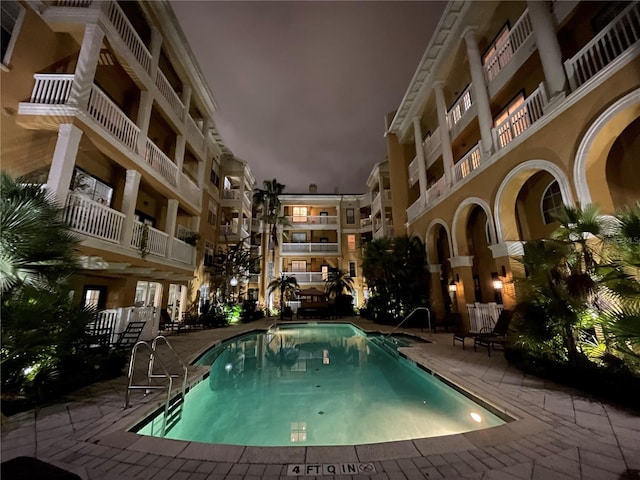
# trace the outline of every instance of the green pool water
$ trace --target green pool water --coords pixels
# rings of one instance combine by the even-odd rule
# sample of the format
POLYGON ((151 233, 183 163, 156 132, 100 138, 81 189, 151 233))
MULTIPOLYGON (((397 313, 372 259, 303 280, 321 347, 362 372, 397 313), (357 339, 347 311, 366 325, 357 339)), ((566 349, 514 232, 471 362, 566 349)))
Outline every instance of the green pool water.
MULTIPOLYGON (((500 425, 506 422, 399 355, 378 336, 369 336, 350 324, 325 324, 297 325, 282 326, 275 331, 248 334, 228 341, 206 352, 196 363, 210 366, 210 375, 187 393, 179 421, 166 430, 165 438, 200 442, 257 446, 346 445, 384 442, 453 434, 500 425)), ((147 420, 139 430, 139 434, 161 436, 162 412, 147 420)))

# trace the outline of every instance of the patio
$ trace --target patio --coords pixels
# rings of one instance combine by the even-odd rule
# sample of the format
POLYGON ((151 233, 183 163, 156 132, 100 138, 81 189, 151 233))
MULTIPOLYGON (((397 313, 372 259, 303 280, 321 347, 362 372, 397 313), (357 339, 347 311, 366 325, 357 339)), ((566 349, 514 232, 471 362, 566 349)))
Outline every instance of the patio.
MULTIPOLYGON (((327 447, 250 447, 202 444, 139 436, 126 430, 162 403, 162 393, 146 396, 133 394, 131 408, 123 412, 126 387, 126 376, 83 388, 59 403, 13 416, 2 424, 2 462, 21 456, 32 456, 72 472, 84 479, 128 479, 132 478, 249 480, 287 478, 287 466, 291 464, 320 464, 347 462, 373 462, 376 474, 353 474, 353 480, 372 478, 382 480, 456 478, 499 479, 640 479, 640 418, 638 414, 587 397, 569 389, 528 376, 509 366, 500 353, 488 357, 484 349, 477 351, 451 346, 451 334, 422 332, 418 329, 401 329, 405 332, 422 336, 433 341, 401 350, 408 358, 425 365, 480 397, 506 410, 519 419, 500 427, 450 436, 379 444, 327 447)), ((249 324, 194 332, 168 337, 175 350, 188 362, 214 342, 252 329, 267 329, 275 320, 266 319, 249 324)), ((369 331, 387 331, 391 329, 359 318, 346 319, 369 331)), ((203 375, 203 367, 191 368, 190 382, 203 375)))

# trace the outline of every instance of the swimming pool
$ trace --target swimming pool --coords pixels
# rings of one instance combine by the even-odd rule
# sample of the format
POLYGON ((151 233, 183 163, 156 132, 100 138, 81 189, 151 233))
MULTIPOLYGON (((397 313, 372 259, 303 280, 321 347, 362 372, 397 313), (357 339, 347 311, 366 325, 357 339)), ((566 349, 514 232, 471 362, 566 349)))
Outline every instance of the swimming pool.
MULTIPOLYGON (((320 445, 347 445, 386 442, 459 433, 501 425, 505 421, 398 354, 386 344, 381 336, 369 336, 351 324, 297 324, 283 325, 272 331, 245 334, 206 351, 195 363, 210 366, 210 374, 188 392, 178 421, 166 430, 164 437, 199 442, 256 446, 320 445)), ((161 436, 162 411, 145 422, 136 430, 139 434, 161 436)))

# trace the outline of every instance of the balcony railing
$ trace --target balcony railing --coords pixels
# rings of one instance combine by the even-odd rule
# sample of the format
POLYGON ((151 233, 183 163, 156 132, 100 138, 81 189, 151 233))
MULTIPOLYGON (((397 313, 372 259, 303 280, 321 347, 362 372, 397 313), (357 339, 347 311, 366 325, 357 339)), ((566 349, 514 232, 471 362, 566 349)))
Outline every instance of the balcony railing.
POLYGON ((203 147, 204 137, 201 129, 196 123, 194 119, 188 114, 186 123, 188 135, 193 145, 200 149, 203 147))
POLYGON ((426 193, 427 197, 427 206, 435 202, 437 198, 438 198, 446 193, 446 178, 444 175, 428 188, 426 193))
POLYGON ((460 96, 454 105, 447 114, 447 118, 448 124, 450 130, 461 120, 464 115, 471 107, 473 103, 471 85, 470 83, 465 90, 460 96))
POLYGON ((479 143, 471 149, 464 157, 453 166, 453 179, 454 183, 460 182, 464 178, 472 172, 480 167, 481 162, 480 147, 480 143, 479 143))
POLYGON ((415 183, 419 181, 419 166, 418 162, 419 160, 417 156, 416 156, 409 165, 408 169, 409 177, 409 185, 411 186, 415 184, 415 183))
POLYGON ((484 65, 487 82, 491 82, 499 73, 512 59, 515 54, 528 37, 532 34, 532 28, 527 9, 511 28, 507 37, 504 41, 496 44, 494 52, 486 59, 484 65))
POLYGON ((522 105, 513 112, 501 123, 496 126, 493 130, 495 145, 499 148, 503 148, 525 131, 543 115, 543 109, 547 102, 546 94, 542 82, 539 87, 524 101, 522 105))
POLYGON ((178 116, 178 118, 182 119, 184 110, 184 106, 181 100, 161 70, 158 68, 155 83, 160 92, 172 109, 178 116))
POLYGON ((238 189, 224 189, 223 192, 223 199, 226 200, 239 200, 241 196, 241 191, 238 189))
POLYGON ((98 238, 115 243, 119 243, 125 218, 124 214, 90 199, 80 194, 74 193, 69 193, 64 213, 65 220, 73 230, 89 236, 98 238))
POLYGON ((146 247, 149 253, 163 257, 166 256, 169 236, 167 233, 150 226, 145 226, 143 223, 136 221, 133 226, 131 245, 133 248, 140 249, 146 232, 146 247))
POLYGON ((112 25, 138 62, 149 75, 151 68, 151 54, 122 10, 115 1, 109 3, 107 15, 112 25))
POLYGON ((246 190, 244 192, 244 196, 243 201, 246 208, 250 210, 252 205, 252 194, 250 191, 246 190))
POLYGON ((410 222, 416 219, 424 209, 424 202, 422 197, 420 197, 412 204, 411 204, 407 210, 407 220, 410 222))
POLYGON ((565 69, 570 82, 570 86, 574 90, 589 80, 614 60, 635 45, 636 49, 640 40, 640 3, 633 2, 623 11, 575 55, 565 62, 565 69))
POLYGON ((31 103, 42 104, 66 104, 68 100, 73 83, 74 78, 74 74, 34 74, 35 83, 30 100, 31 103))
POLYGON ((57 0, 55 3, 56 6, 63 7, 78 7, 85 8, 90 6, 92 2, 92 0, 57 0))
POLYGON ((325 281, 327 277, 327 274, 322 272, 286 272, 285 274, 292 277, 296 278, 298 283, 321 283, 325 281))
POLYGON ((283 254, 292 253, 339 253, 339 243, 283 243, 280 245, 280 249, 283 254))
POLYGON ((177 186, 177 165, 149 139, 147 139, 145 145, 144 160, 168 182, 173 186, 177 186))
POLYGON ((172 256, 171 254, 172 259, 176 260, 182 263, 191 264, 193 263, 193 259, 195 248, 183 241, 176 238, 174 238, 173 241, 172 256))
POLYGON ((238 234, 238 225, 236 221, 234 224, 228 225, 220 225, 219 232, 219 236, 223 237, 228 236, 237 236, 238 234))
POLYGON ((434 130, 434 132, 425 139, 423 143, 423 147, 424 151, 425 159, 427 166, 431 164, 439 156, 441 149, 441 140, 439 131, 439 127, 434 130))
POLYGON ((363 228, 371 227, 372 225, 372 220, 369 216, 369 218, 365 218, 360 220, 360 227, 363 228))
POLYGON ((474 304, 467 304, 470 323, 470 333, 492 332, 498 318, 504 307, 502 304, 492 303, 476 303, 474 304))
POLYGON ((314 216, 308 215, 306 216, 287 216, 286 218, 290 224, 287 228, 292 228, 311 225, 337 225, 338 221, 338 216, 314 216))
POLYGON ((180 190, 182 195, 186 198, 193 204, 199 206, 201 205, 202 190, 186 175, 182 174, 180 186, 180 190))
POLYGON ((136 124, 127 117, 118 106, 103 93, 97 86, 93 85, 91 91, 88 107, 88 114, 92 117, 121 142, 134 152, 137 150, 137 143, 140 131, 136 124))

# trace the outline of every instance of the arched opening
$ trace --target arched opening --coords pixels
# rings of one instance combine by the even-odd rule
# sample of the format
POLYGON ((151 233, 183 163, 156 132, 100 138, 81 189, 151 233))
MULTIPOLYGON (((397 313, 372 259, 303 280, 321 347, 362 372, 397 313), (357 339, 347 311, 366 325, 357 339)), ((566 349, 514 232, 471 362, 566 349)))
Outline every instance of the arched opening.
POLYGON ((558 226, 558 222, 554 218, 563 204, 559 185, 557 181, 549 172, 540 171, 530 176, 523 184, 516 198, 515 208, 518 239, 523 241, 544 238, 548 238, 558 226))
POLYGON ((606 159, 606 182, 608 186, 614 209, 619 209, 626 206, 630 206, 636 202, 640 196, 640 188, 637 183, 640 176, 640 118, 636 118, 628 127, 623 130, 613 144, 606 159))
POLYGON ((451 312, 452 308, 451 300, 449 294, 449 282, 453 279, 453 275, 449 259, 451 257, 450 244, 447 231, 442 226, 438 226, 436 236, 436 246, 435 250, 437 255, 437 263, 441 265, 440 286, 440 291, 443 301, 444 312, 447 313, 451 312))
POLYGON ((491 235, 490 234, 488 219, 484 210, 479 206, 475 206, 470 212, 466 226, 466 242, 468 254, 473 257, 472 271, 474 298, 475 302, 482 303, 495 302, 500 303, 501 299, 500 292, 494 288, 494 280, 497 275, 495 271, 495 264, 492 253, 489 248, 491 235))

